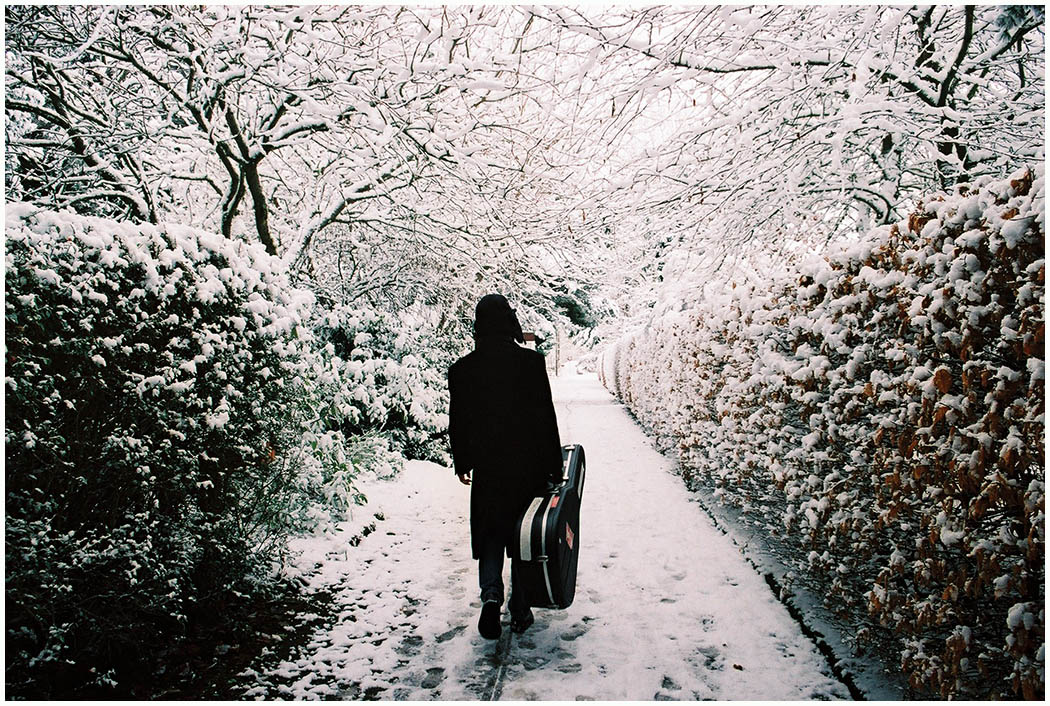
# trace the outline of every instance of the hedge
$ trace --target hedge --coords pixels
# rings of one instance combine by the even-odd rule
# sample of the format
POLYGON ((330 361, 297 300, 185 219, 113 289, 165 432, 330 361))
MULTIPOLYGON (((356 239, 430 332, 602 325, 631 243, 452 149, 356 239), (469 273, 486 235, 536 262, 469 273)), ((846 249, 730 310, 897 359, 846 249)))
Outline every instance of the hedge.
POLYGON ((5 386, 7 682, 10 696, 119 694, 120 681, 182 635, 193 619, 214 620, 225 600, 258 593, 272 581, 288 535, 340 516, 356 499, 352 453, 326 416, 327 395, 340 384, 317 354, 310 328, 313 296, 290 285, 278 261, 258 248, 187 227, 136 225, 6 204, 6 371, 5 386))
POLYGON ((602 356, 603 382, 677 455, 690 486, 757 523, 770 545, 857 635, 858 647, 890 644, 916 695, 971 698, 1042 697, 1044 690, 1044 489, 1044 172, 1040 164, 1001 181, 986 179, 926 198, 904 222, 875 229, 857 241, 800 262, 766 282, 708 286, 702 299, 620 340, 602 356))

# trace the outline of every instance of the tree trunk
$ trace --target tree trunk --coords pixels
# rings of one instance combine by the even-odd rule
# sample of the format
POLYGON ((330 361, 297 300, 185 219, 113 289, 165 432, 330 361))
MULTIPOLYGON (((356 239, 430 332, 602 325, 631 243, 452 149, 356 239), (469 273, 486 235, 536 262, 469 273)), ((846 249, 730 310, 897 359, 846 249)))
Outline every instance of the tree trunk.
POLYGON ((257 235, 268 253, 275 256, 279 253, 270 231, 267 200, 258 174, 258 160, 253 160, 244 165, 243 174, 252 199, 257 235))
POLYGON ((248 190, 251 195, 257 235, 268 253, 272 255, 277 255, 277 249, 270 232, 269 224, 268 205, 258 172, 258 165, 264 155, 253 155, 240 130, 235 116, 232 110, 227 109, 225 115, 227 124, 235 140, 241 156, 241 167, 240 172, 242 185, 246 183, 248 190))

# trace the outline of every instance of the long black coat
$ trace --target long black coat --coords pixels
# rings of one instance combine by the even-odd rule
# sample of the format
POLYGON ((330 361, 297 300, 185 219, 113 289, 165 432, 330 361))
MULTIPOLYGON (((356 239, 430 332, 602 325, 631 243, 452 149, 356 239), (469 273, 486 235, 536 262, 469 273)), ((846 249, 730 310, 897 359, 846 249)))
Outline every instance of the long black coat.
POLYGON ((561 478, 562 458, 557 423, 543 356, 537 352, 517 345, 508 337, 479 337, 475 350, 451 365, 448 375, 450 396, 449 429, 455 471, 458 475, 473 472, 471 498, 471 539, 474 558, 479 558, 482 538, 495 535, 506 545, 512 541, 513 525, 532 498, 543 490, 548 480, 561 478))

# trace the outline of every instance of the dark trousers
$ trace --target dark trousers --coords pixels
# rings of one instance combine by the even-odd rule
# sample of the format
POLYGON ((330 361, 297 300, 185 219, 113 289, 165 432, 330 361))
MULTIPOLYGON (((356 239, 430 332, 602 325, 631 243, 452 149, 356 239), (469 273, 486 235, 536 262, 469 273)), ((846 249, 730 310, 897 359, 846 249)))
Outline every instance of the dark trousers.
MULTIPOLYGON (((505 550, 505 544, 497 538, 488 538, 483 542, 479 560, 479 580, 482 601, 495 600, 502 605, 504 598, 503 569, 505 550)), ((529 612, 529 607, 524 604, 523 596, 514 590, 517 583, 518 560, 511 560, 511 590, 509 608, 512 618, 522 617, 529 612)))

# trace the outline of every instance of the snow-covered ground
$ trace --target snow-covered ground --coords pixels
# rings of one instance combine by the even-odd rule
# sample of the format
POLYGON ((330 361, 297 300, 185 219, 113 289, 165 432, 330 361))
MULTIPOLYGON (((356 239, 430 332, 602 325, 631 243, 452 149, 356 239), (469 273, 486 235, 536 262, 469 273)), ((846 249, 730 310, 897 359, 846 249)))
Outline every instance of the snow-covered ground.
POLYGON ((396 480, 370 487, 366 518, 379 510, 384 517, 358 547, 348 547, 345 537, 302 540, 299 567, 314 585, 327 584, 337 597, 335 611, 312 636, 307 647, 288 661, 244 675, 255 684, 244 695, 263 698, 498 699, 524 700, 785 699, 849 699, 849 690, 830 673, 827 663, 729 539, 714 527, 640 429, 591 375, 568 375, 552 380, 563 443, 583 443, 588 463, 581 521, 581 551, 575 604, 565 611, 536 610, 536 624, 523 635, 511 635, 505 621, 504 637, 495 643, 480 638, 475 628, 479 606, 475 561, 471 560, 468 537, 468 489, 457 482, 449 469, 413 461, 396 480))

